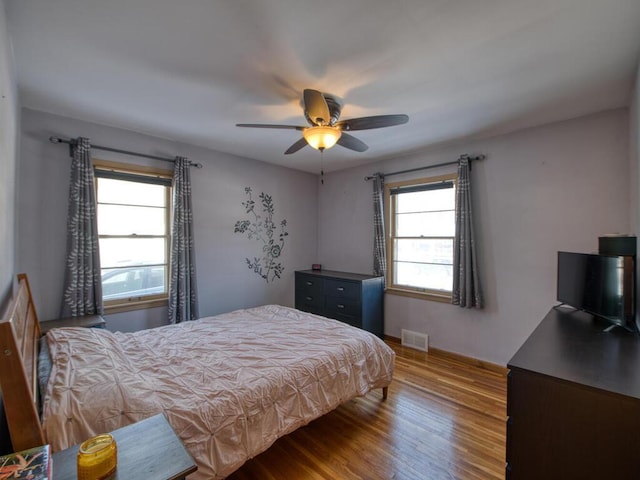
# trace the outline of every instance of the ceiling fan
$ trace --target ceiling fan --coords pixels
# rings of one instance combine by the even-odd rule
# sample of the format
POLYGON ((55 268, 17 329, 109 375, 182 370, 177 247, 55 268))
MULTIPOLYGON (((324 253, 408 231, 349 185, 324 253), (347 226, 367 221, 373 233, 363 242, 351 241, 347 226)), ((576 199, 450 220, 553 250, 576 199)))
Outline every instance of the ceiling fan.
POLYGON ((337 144, 348 149, 360 152, 365 152, 369 148, 365 143, 349 134, 345 131, 363 130, 381 128, 408 123, 409 118, 406 114, 381 115, 339 120, 342 107, 342 102, 337 97, 311 89, 305 89, 303 95, 303 102, 304 114, 311 127, 289 125, 267 124, 235 124, 239 127, 283 129, 293 129, 302 131, 303 137, 288 148, 284 154, 293 154, 307 145, 322 151, 337 144))

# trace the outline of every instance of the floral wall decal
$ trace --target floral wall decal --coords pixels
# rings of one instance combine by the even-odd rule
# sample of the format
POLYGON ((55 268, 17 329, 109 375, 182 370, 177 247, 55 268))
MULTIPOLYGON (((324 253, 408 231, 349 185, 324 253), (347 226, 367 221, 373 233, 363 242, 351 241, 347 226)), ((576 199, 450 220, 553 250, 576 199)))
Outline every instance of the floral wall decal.
POLYGON ((234 233, 246 233, 249 239, 254 239, 262 243, 262 255, 252 259, 245 258, 248 267, 268 282, 280 278, 284 268, 279 260, 284 248, 285 238, 289 234, 286 230, 287 222, 283 219, 279 225, 279 232, 276 233, 277 227, 273 219, 274 213, 274 206, 272 196, 261 192, 259 196, 262 208, 262 216, 255 211, 256 203, 252 197, 252 190, 249 186, 244 188, 248 199, 242 203, 246 213, 251 219, 240 220, 235 223, 234 233))

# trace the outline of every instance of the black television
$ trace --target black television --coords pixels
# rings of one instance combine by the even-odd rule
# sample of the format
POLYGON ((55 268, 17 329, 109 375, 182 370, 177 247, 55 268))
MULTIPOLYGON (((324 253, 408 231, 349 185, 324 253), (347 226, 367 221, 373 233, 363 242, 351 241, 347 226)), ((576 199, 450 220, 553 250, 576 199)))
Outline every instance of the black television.
POLYGON ((605 319, 613 324, 632 331, 636 331, 635 325, 634 256, 624 256, 577 253, 559 251, 558 256, 557 281, 557 300, 562 303, 605 319))

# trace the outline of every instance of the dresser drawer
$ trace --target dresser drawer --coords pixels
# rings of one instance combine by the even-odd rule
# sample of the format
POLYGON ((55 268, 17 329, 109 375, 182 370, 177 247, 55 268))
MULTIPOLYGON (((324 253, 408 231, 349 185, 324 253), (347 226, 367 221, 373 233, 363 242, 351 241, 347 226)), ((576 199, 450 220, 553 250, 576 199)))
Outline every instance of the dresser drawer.
POLYGON ((323 295, 323 280, 324 279, 309 275, 305 275, 296 273, 295 284, 296 292, 315 295, 319 297, 323 295))
POLYGON ((295 304, 296 308, 305 311, 318 314, 322 314, 324 304, 323 287, 323 280, 320 278, 296 273, 295 282, 295 304))
POLYGON ((350 282, 336 279, 326 279, 324 285, 324 295, 348 299, 359 300, 360 297, 361 283, 350 282))
POLYGON ((322 315, 324 315, 323 298, 321 297, 310 295, 296 295, 295 308, 307 312, 322 315))
POLYGON ((363 328, 362 321, 359 317, 355 317, 350 315, 344 315, 339 313, 335 313, 330 315, 327 313, 328 317, 342 322, 348 325, 359 328, 363 328))
POLYGON ((317 305, 316 303, 311 303, 296 301, 295 308, 298 310, 309 313, 323 316, 327 316, 326 315, 321 305, 317 305))
POLYGON ((361 307, 359 302, 346 300, 344 298, 329 296, 325 296, 325 310, 330 317, 336 315, 353 317, 359 319, 361 315, 361 307))

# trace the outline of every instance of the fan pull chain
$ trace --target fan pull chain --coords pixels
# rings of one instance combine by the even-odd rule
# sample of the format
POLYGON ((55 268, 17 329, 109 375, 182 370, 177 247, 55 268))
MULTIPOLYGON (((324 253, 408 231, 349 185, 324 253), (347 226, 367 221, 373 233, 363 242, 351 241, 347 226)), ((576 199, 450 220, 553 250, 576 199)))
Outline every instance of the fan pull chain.
POLYGON ((324 149, 321 149, 321 183, 323 186, 324 182, 324 178, 323 161, 323 157, 324 149))

